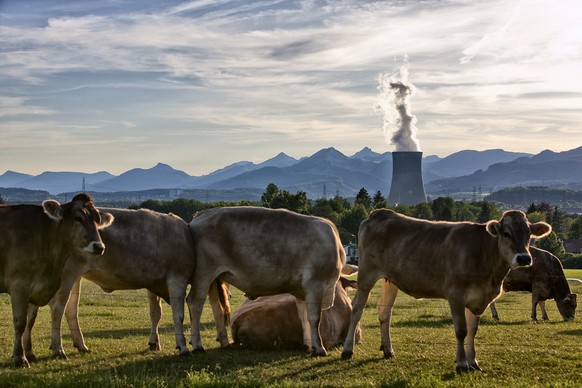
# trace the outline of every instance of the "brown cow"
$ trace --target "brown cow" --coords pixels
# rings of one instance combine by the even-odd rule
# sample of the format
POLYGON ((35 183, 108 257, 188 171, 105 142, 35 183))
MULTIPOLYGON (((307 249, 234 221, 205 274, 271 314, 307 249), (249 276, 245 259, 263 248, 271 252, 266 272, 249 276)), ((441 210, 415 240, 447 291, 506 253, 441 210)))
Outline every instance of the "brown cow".
MULTIPOLYGON (((530 247, 530 251, 532 255, 532 265, 527 267, 522 267, 511 270, 504 280, 503 285, 504 291, 528 291, 532 293, 532 302, 531 317, 533 321, 537 321, 536 308, 539 302, 542 313, 542 318, 548 321, 548 317, 545 307, 545 300, 554 299, 560 313, 565 321, 573 320, 575 317, 575 312, 577 305, 577 295, 572 293, 564 273, 562 265, 559 259, 549 252, 535 247, 530 247)), ((494 319, 499 320, 499 316, 496 308, 495 303, 491 303, 490 308, 494 319)))
MULTIPOLYGON (((278 294, 280 295, 267 296, 254 300, 247 300, 233 312, 231 326, 234 342, 253 349, 295 349, 304 347, 302 328, 296 305, 296 299, 290 294, 278 294)), ((320 331, 324 347, 329 348, 337 347, 343 343, 349 327, 352 307, 351 301, 346 291, 348 287, 356 288, 356 282, 341 276, 336 285, 334 305, 328 309, 322 311, 320 331)), ((361 342, 361 331, 358 325, 356 333, 356 342, 361 342)))
POLYGON ((27 321, 27 311, 29 304, 46 305, 60 287, 62 269, 68 257, 81 251, 87 252, 93 255, 102 255, 105 249, 98 230, 109 226, 114 218, 108 213, 100 213, 94 208, 91 198, 85 194, 78 194, 68 203, 62 205, 53 200, 43 201, 42 206, 26 205, 0 206, 0 292, 10 293, 15 331, 13 354, 15 366, 29 367, 28 361, 24 353, 23 336, 27 321))
POLYGON ((530 224, 522 211, 506 211, 500 220, 481 224, 465 222, 438 222, 415 219, 398 214, 391 210, 382 209, 374 211, 359 227, 359 265, 358 288, 354 301, 350 329, 345 341, 342 358, 350 358, 353 353, 355 328, 360 319, 371 290, 377 280, 383 279, 382 292, 378 305, 384 358, 394 357, 389 327, 393 304, 399 289, 416 298, 446 298, 450 306, 457 341, 456 364, 457 371, 480 370, 475 354, 474 340, 477 330, 480 316, 491 302, 501 293, 501 284, 509 269, 531 264, 531 257, 528 249, 530 237, 541 237, 551 232, 551 226, 542 222, 530 224), (464 343, 467 336, 467 345, 465 350, 464 343))
MULTIPOLYGON (((179 217, 144 209, 140 210, 114 209, 101 209, 112 214, 116 220, 113 225, 102 232, 102 238, 108 248, 104 255, 97 261, 83 254, 71 255, 63 270, 61 287, 50 302, 52 322, 51 345, 54 357, 66 358, 61 339, 61 320, 65 312, 74 346, 81 352, 88 352, 78 320, 78 309, 81 277, 94 282, 107 292, 118 290, 147 288, 150 305, 151 330, 149 344, 151 350, 160 350, 158 327, 161 316, 161 298, 171 305, 175 334, 176 346, 180 354, 189 354, 183 330, 184 304, 187 288, 193 277, 195 265, 195 256, 193 239, 187 223, 179 217)), ((28 335, 32 328, 38 307, 29 312, 28 335)), ((32 355, 32 346, 29 334, 25 341, 25 351, 32 355)), ((211 302, 219 301, 215 291, 211 296, 211 302)), ((216 303, 212 303, 213 309, 217 308, 216 303)))
MULTIPOLYGON (((282 209, 276 210, 257 207, 226 207, 206 210, 196 215, 190 223, 196 246, 196 263, 195 280, 187 299, 195 304, 195 309, 191 312, 194 325, 191 341, 195 350, 203 350, 200 335, 200 320, 205 299, 211 284, 217 278, 243 291, 252 299, 261 296, 289 293, 298 298, 297 306, 301 316, 305 343, 314 355, 327 355, 326 349, 322 345, 319 330, 322 309, 329 308, 333 303, 335 285, 346 262, 345 253, 336 227, 327 219, 302 215, 282 209)), ((226 328, 221 326, 223 319, 215 317, 219 333, 219 341, 223 345, 228 343, 226 328)))

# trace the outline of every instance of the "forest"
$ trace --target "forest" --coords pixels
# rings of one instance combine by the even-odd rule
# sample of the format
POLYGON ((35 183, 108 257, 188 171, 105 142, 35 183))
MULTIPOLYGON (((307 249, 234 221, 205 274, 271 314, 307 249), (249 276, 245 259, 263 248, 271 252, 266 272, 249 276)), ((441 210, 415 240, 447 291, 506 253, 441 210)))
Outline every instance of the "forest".
MULTIPOLYGON (((172 213, 189 222, 195 213, 210 208, 228 206, 260 206, 270 208, 284 208, 298 213, 323 217, 332 221, 338 228, 343 244, 357 243, 357 234, 360 223, 367 218, 371 211, 378 208, 389 208, 399 213, 416 218, 439 221, 465 221, 483 223, 493 219, 498 219, 507 208, 490 201, 476 201, 472 202, 456 201, 449 197, 439 197, 428 202, 412 206, 396 205, 388 205, 384 195, 380 191, 370 194, 365 188, 361 188, 353 201, 339 196, 309 200, 305 192, 300 191, 294 194, 280 189, 274 184, 269 184, 262 195, 260 201, 214 202, 202 202, 197 200, 181 198, 167 201, 149 200, 129 206, 132 208, 145 208, 165 213, 172 213)), ((546 202, 530 203, 528 209, 523 209, 531 222, 545 221, 552 225, 553 231, 550 235, 535 242, 536 246, 549 251, 559 257, 565 268, 582 268, 582 253, 574 254, 564 251, 563 239, 582 239, 582 216, 563 212, 559 207, 546 202)))

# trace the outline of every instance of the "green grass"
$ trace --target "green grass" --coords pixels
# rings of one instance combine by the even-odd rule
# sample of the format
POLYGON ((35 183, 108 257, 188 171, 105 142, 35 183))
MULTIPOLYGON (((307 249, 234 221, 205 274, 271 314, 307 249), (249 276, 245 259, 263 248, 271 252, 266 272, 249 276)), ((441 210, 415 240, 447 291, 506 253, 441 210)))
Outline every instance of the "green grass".
MULTIPOLYGON (((582 387, 582 321, 562 322, 554 301, 546 304, 551 321, 534 324, 529 319, 531 295, 526 293, 508 293, 497 304, 502 321, 494 322, 488 310, 483 316, 477 339, 477 355, 483 371, 459 375, 454 372, 455 342, 448 306, 444 300, 416 300, 400 292, 394 310, 392 336, 396 359, 384 360, 379 350, 380 336, 376 312, 376 302, 380 284, 375 289, 362 318, 364 343, 356 346, 354 357, 346 361, 340 359, 341 349, 330 350, 327 358, 312 358, 300 352, 280 351, 221 350, 217 348, 215 328, 210 308, 205 306, 203 320, 203 339, 207 352, 190 356, 176 356, 170 309, 165 305, 161 328, 162 351, 148 352, 149 315, 145 290, 104 293, 90 282, 84 282, 80 320, 91 354, 80 354, 73 347, 65 324, 63 341, 69 360, 52 359, 50 349, 50 325, 48 308, 41 308, 33 336, 33 344, 39 361, 29 369, 12 368, 11 354, 13 335, 10 305, 6 294, 0 295, 0 386, 35 387, 153 387, 236 386, 245 387, 264 386, 281 387, 314 386, 477 387, 526 387, 537 386, 582 387)), ((233 306, 240 304, 244 297, 235 289, 232 300, 233 306)), ((567 272, 567 276, 582 278, 582 272, 567 272)), ((582 295, 582 286, 571 285, 573 291, 582 295)))

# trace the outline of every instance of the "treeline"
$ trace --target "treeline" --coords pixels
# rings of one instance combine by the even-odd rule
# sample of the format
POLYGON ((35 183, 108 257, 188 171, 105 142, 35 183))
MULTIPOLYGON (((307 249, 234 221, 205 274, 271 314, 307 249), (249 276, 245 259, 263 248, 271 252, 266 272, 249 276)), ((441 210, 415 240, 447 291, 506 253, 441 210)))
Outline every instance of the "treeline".
MULTIPOLYGON (((169 201, 148 200, 130 208, 145 208, 165 213, 173 213, 189 222, 196 212, 215 207, 234 206, 260 206, 270 208, 282 208, 305 214, 323 217, 332 221, 338 228, 343 244, 356 243, 359 224, 367 218, 371 211, 378 208, 390 208, 402 214, 417 218, 440 221, 468 221, 481 223, 500 218, 504 209, 499 209, 494 203, 486 201, 465 202, 456 201, 449 197, 438 197, 431 202, 408 206, 403 205, 389 206, 380 190, 372 195, 364 188, 360 189, 354 200, 350 200, 339 196, 308 201, 306 193, 300 191, 294 194, 280 189, 274 184, 269 183, 259 201, 215 202, 203 202, 193 199, 177 199, 169 201)), ((551 224, 554 230, 550 236, 537 241, 536 245, 553 253, 561 258, 566 268, 582 268, 582 255, 573 255, 565 252, 562 240, 566 238, 582 238, 582 216, 565 213, 547 203, 543 202, 538 204, 532 203, 526 212, 531 222, 545 221, 551 224)))

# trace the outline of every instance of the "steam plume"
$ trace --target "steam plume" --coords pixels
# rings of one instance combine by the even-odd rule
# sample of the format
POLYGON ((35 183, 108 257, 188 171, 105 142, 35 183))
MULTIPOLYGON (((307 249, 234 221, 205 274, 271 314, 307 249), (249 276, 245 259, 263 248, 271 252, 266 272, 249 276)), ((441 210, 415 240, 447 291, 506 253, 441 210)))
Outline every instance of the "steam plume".
POLYGON ((420 151, 420 144, 416 136, 416 117, 410 113, 409 106, 409 97, 414 94, 415 90, 414 86, 408 82, 408 69, 404 66, 400 68, 399 73, 394 75, 382 74, 378 77, 379 102, 376 108, 381 109, 384 113, 383 131, 387 141, 390 137, 389 143, 395 146, 395 151, 420 151))

